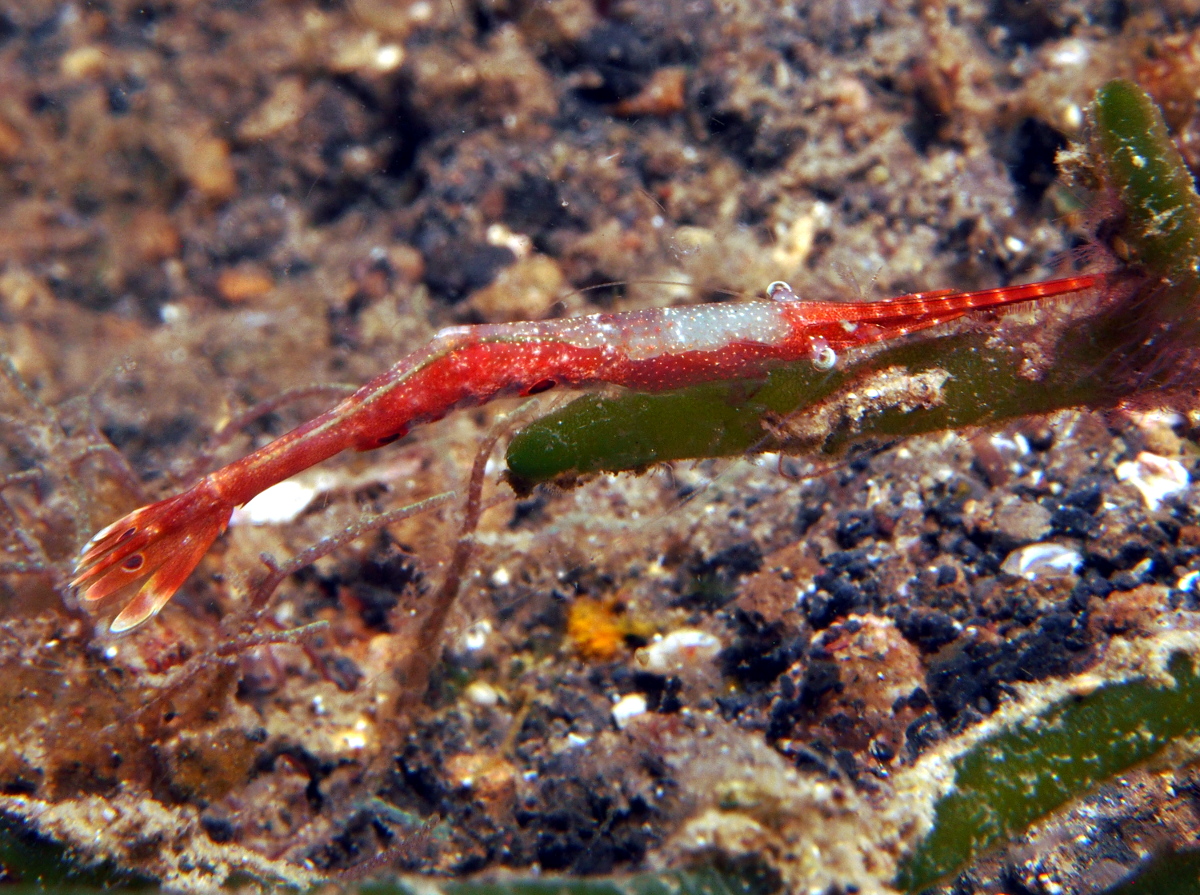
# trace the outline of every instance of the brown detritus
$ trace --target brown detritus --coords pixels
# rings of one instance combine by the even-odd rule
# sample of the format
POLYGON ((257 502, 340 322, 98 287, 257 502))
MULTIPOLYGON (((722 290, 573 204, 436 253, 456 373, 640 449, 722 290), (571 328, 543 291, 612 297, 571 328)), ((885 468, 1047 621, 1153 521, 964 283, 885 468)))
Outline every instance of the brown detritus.
POLYGON ((749 575, 743 580, 736 602, 738 608, 748 613, 756 613, 769 623, 778 622, 797 613, 796 604, 798 595, 807 582, 821 571, 821 565, 800 540, 764 557, 762 569, 749 575))
POLYGON ((799 413, 777 420, 768 419, 765 425, 783 450, 798 452, 820 446, 830 437, 830 433, 855 432, 864 420, 887 411, 905 412, 918 408, 931 408, 942 404, 941 388, 950 375, 944 371, 932 368, 912 375, 902 368, 890 367, 885 369, 866 373, 825 399, 799 413))
POLYGON ((156 209, 143 209, 135 214, 130 222, 131 232, 130 237, 135 251, 143 263, 152 264, 177 256, 182 248, 181 237, 177 227, 170 217, 165 213, 156 209))
POLYGON ((262 751, 262 743, 255 743, 238 724, 200 730, 185 729, 163 744, 162 754, 171 796, 180 801, 200 801, 206 803, 217 801, 248 782, 256 758, 262 751))
POLYGON ((1126 591, 1120 591, 1110 594, 1103 600, 1093 597, 1089 603, 1088 623, 1095 636, 1102 635, 1146 636, 1154 632, 1159 625, 1159 621, 1170 608, 1170 590, 1160 585, 1145 584, 1126 591))
POLYGON ((671 66, 656 70, 639 93, 631 97, 622 100, 613 107, 615 114, 628 117, 635 117, 645 115, 666 116, 682 111, 685 107, 685 92, 687 81, 686 70, 681 67, 671 66))
POLYGON ((770 710, 771 735, 779 752, 798 761, 810 757, 813 742, 829 754, 838 750, 868 759, 870 763, 885 767, 905 752, 905 733, 924 709, 909 697, 924 684, 924 670, 916 647, 902 636, 892 621, 874 616, 852 616, 823 632, 814 642, 808 659, 798 663, 785 674, 791 686, 783 685, 770 710))
POLYGON ((1169 128, 1181 137, 1181 149, 1191 165, 1195 160, 1188 157, 1188 147, 1194 151, 1196 116, 1194 86, 1200 74, 1200 40, 1193 31, 1166 35, 1156 40, 1147 41, 1144 56, 1136 61, 1133 67, 1134 79, 1154 100, 1161 110, 1169 128))
POLYGON ((517 771, 513 764, 502 756, 479 752, 452 755, 446 762, 446 771, 450 784, 465 792, 469 792, 483 810, 499 820, 511 809, 516 797, 516 783, 517 771))

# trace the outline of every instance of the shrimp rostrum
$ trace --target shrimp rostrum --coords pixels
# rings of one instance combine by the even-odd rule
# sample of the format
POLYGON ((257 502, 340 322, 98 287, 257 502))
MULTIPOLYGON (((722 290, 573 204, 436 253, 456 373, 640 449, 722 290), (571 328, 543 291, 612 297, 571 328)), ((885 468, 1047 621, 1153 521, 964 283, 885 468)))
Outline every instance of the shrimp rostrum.
POLYGON ((1080 292, 1100 285, 1105 274, 1087 274, 1058 280, 972 292, 943 291, 913 294, 878 302, 816 302, 799 300, 785 283, 771 284, 769 299, 653 309, 547 321, 451 327, 328 410, 249 455, 205 476, 184 492, 136 510, 98 532, 82 550, 72 583, 85 603, 93 604, 142 582, 109 627, 115 632, 128 631, 153 617, 177 591, 228 524, 232 511, 265 489, 350 447, 364 452, 391 443, 417 425, 442 418, 454 409, 483 404, 499 396, 532 395, 557 387, 573 388, 605 383, 643 391, 661 391, 704 382, 757 377, 779 365, 807 361, 825 369, 835 364, 838 352, 894 338, 960 318, 969 312, 1080 292))

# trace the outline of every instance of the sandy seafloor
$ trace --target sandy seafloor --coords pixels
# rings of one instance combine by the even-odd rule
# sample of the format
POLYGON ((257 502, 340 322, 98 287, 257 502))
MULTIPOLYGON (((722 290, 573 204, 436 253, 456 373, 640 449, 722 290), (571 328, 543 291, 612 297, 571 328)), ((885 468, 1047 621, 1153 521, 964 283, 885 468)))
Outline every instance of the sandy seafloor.
MULTIPOLYGON (((1111 76, 1139 77, 1164 105, 1189 162, 1200 158, 1198 4, 1175 2, 547 2, 447 0, 324 2, 27 2, 0 4, 0 346, 28 390, 6 378, 0 408, 0 470, 6 478, 0 585, 0 810, 74 850, 194 891, 236 875, 307 883, 349 872, 602 874, 714 861, 792 891, 884 891, 947 784, 945 765, 921 760, 1111 660, 1112 650, 1195 629, 1200 495, 1177 477, 1197 464, 1189 406, 1158 414, 1081 411, 911 440, 818 469, 806 459, 751 458, 680 463, 515 499, 491 463, 477 544, 424 698, 408 698, 393 673, 459 531, 454 502, 328 555, 279 587, 260 632, 326 620, 314 639, 215 656, 268 551, 282 560, 358 518, 463 486, 497 409, 461 412, 376 453, 339 456, 302 479, 315 499, 280 525, 234 525, 159 619, 118 638, 64 592, 71 556, 99 525, 280 434, 326 404, 320 396, 283 405, 204 457, 210 434, 248 407, 297 386, 364 382, 444 326, 722 300, 786 279, 806 298, 847 299, 940 288, 975 289, 1048 276, 1047 260, 1084 242, 1079 201, 1056 177, 1054 153, 1079 133, 1091 94, 1111 76), (1119 468, 1143 481, 1174 475, 1182 487, 1155 506, 1119 468), (1046 543, 1059 561, 1016 575, 1015 551, 1046 543)), ((1028 891, 1103 892, 1137 857, 1042 864, 1028 846, 994 858, 1028 891)), ((1195 847, 1195 816, 1156 847, 1195 847)))

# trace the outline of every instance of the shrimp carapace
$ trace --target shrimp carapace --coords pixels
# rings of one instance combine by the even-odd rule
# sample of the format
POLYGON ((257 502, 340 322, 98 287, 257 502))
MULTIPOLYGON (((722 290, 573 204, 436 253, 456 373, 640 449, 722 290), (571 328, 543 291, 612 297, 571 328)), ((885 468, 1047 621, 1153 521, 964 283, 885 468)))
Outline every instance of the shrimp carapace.
POLYGON ((838 353, 950 322, 971 312, 1078 293, 1101 286, 1108 276, 1102 273, 973 292, 939 291, 913 294, 878 302, 813 302, 799 300, 785 283, 771 284, 768 300, 706 304, 544 321, 450 327, 439 332, 432 341, 321 414, 255 452, 208 475, 180 495, 140 508, 100 531, 82 550, 72 582, 85 602, 94 603, 147 579, 110 625, 113 631, 126 631, 153 617, 180 587, 228 523, 233 510, 267 488, 346 449, 370 450, 392 442, 418 424, 437 420, 456 408, 483 404, 502 395, 532 395, 552 388, 610 384, 646 391, 661 391, 699 383, 757 377, 784 363, 809 362, 824 370, 837 363, 838 353))

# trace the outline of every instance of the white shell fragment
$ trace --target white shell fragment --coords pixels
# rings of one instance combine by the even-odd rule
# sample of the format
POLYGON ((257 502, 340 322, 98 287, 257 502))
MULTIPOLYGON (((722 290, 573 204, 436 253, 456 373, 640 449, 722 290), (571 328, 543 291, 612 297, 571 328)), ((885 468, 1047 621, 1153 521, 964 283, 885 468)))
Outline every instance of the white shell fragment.
POLYGON ((1186 491, 1190 484, 1190 478, 1186 468, 1178 461, 1143 451, 1132 461, 1126 461, 1119 464, 1115 470, 1118 481, 1131 483, 1140 491, 1149 511, 1156 512, 1163 500, 1172 495, 1186 491))
POLYGON ((1033 580, 1041 576, 1069 574, 1074 573, 1084 561, 1079 552, 1069 547, 1051 542, 1044 542, 1027 545, 1011 552, 1005 559, 1001 567, 1003 572, 1033 580))
POLYGON ((333 744, 340 751, 356 751, 366 748, 370 741, 373 724, 370 720, 364 717, 359 717, 352 726, 338 729, 332 735, 333 744))
POLYGON ((722 647, 722 642, 714 635, 700 629, 680 629, 655 639, 652 643, 638 650, 635 659, 644 670, 658 674, 675 674, 716 658, 722 647))
POLYGON ((267 525, 288 523, 293 520, 306 509, 319 492, 319 488, 312 483, 293 480, 286 480, 264 490, 240 508, 234 510, 229 524, 267 525))
POLYGON ((624 729, 631 719, 646 713, 648 706, 645 696, 639 693, 630 693, 618 700, 612 707, 612 717, 618 729, 624 729))
POLYGON ((469 626, 463 633, 459 641, 462 651, 469 652, 477 651, 484 648, 493 630, 493 626, 489 620, 483 619, 469 626))
POLYGON ((833 369, 837 362, 838 358, 836 351, 832 348, 824 338, 818 337, 812 340, 810 347, 810 358, 815 368, 821 371, 827 371, 833 369))
POLYGON ((501 694, 491 684, 481 680, 475 680, 465 688, 464 694, 471 703, 481 707, 494 707, 501 701, 501 694))

